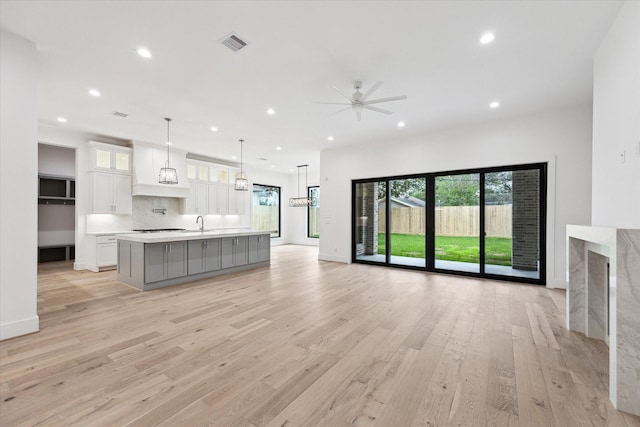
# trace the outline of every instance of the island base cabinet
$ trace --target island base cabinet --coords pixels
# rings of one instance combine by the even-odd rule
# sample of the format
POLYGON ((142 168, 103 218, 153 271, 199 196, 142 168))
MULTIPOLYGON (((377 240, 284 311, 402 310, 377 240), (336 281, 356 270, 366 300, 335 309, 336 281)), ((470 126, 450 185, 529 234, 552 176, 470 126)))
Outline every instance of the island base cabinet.
POLYGON ((118 250, 117 259, 117 279, 122 282, 128 283, 142 290, 144 282, 144 269, 142 268, 144 260, 144 245, 136 242, 122 241, 118 241, 117 246, 118 250))
POLYGON ((218 270, 221 268, 221 253, 220 249, 221 245, 220 239, 210 239, 208 240, 196 240, 188 242, 188 262, 187 269, 188 275, 198 274, 218 270))
POLYGON ((230 237, 221 239, 222 241, 222 268, 229 268, 248 264, 248 236, 243 236, 241 237, 230 237))
POLYGON ((158 242, 143 242, 118 238, 118 264, 117 279, 143 291, 151 290, 195 280, 262 267, 267 267, 270 263, 270 234, 256 234, 240 236, 217 237, 158 242))
POLYGON ((249 252, 248 250, 249 263, 254 263, 268 261, 270 260, 270 234, 264 234, 266 235, 249 236, 249 252))
POLYGON ((144 252, 145 278, 145 283, 149 283, 181 277, 187 275, 187 242, 181 241, 179 242, 145 244, 144 252))

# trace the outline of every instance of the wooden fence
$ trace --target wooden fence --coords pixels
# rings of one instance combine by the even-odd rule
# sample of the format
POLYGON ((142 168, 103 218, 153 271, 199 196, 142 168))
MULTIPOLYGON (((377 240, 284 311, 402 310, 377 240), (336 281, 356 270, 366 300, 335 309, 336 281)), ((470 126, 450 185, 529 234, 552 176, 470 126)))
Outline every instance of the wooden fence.
POLYGON ((278 230, 278 206, 253 206, 252 223, 252 228, 256 230, 278 230))
MULTIPOLYGON (((435 214, 435 227, 436 235, 459 236, 479 236, 479 206, 451 206, 449 207, 436 207, 435 214)), ((425 235, 426 212, 424 208, 391 208, 391 233, 425 235)), ((512 237, 512 209, 511 205, 485 206, 485 216, 486 232, 488 237, 512 237)), ((383 233, 385 229, 385 221, 386 217, 384 209, 379 209, 379 232, 383 233)))
POLYGON ((308 232, 310 236, 319 236, 319 207, 310 207, 309 210, 309 228, 308 232))

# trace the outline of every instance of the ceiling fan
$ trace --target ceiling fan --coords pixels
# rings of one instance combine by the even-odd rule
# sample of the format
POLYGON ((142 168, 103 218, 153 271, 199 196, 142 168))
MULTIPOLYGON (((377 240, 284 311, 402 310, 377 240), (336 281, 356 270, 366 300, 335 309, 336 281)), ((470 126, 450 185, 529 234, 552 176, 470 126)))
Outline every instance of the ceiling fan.
POLYGON ((344 105, 348 106, 329 115, 329 116, 337 114, 350 109, 356 112, 356 117, 357 121, 361 121, 361 114, 363 109, 369 110, 389 115, 393 114, 394 112, 377 107, 371 105, 387 102, 407 99, 406 95, 392 97, 369 100, 369 97, 383 84, 380 80, 372 86, 363 94, 360 90, 362 87, 362 82, 357 80, 354 84, 355 91, 350 97, 346 95, 335 86, 331 87, 350 102, 315 102, 321 104, 344 105))

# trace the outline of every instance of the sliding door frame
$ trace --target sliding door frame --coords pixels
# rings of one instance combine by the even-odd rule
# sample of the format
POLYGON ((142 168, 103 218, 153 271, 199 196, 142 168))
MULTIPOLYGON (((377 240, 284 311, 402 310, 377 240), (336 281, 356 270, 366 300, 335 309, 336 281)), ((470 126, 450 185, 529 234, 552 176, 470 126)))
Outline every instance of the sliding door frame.
POLYGON ((352 202, 351 217, 352 231, 351 258, 352 262, 375 265, 440 273, 542 285, 546 285, 546 278, 547 184, 547 163, 538 163, 467 169, 415 174, 352 180, 352 202), (497 172, 529 170, 538 169, 539 184, 539 275, 538 279, 485 273, 485 174, 497 172), (435 268, 435 179, 438 175, 479 174, 479 273, 459 271, 435 268), (425 267, 396 264, 390 262, 391 253, 390 196, 390 181, 425 177, 426 198, 425 267), (356 208, 356 185, 373 182, 385 182, 385 249, 385 262, 380 262, 357 259, 356 250, 357 239, 356 208))

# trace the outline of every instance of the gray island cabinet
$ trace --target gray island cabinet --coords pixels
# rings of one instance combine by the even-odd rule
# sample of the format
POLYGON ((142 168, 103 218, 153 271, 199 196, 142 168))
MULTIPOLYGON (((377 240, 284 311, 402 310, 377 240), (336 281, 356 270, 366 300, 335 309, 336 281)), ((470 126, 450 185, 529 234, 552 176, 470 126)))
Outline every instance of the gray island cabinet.
POLYGON ((228 231, 193 232, 171 232, 144 234, 130 234, 118 235, 118 262, 117 279, 141 290, 149 290, 196 280, 208 277, 266 266, 270 265, 270 233, 263 231, 228 231))

